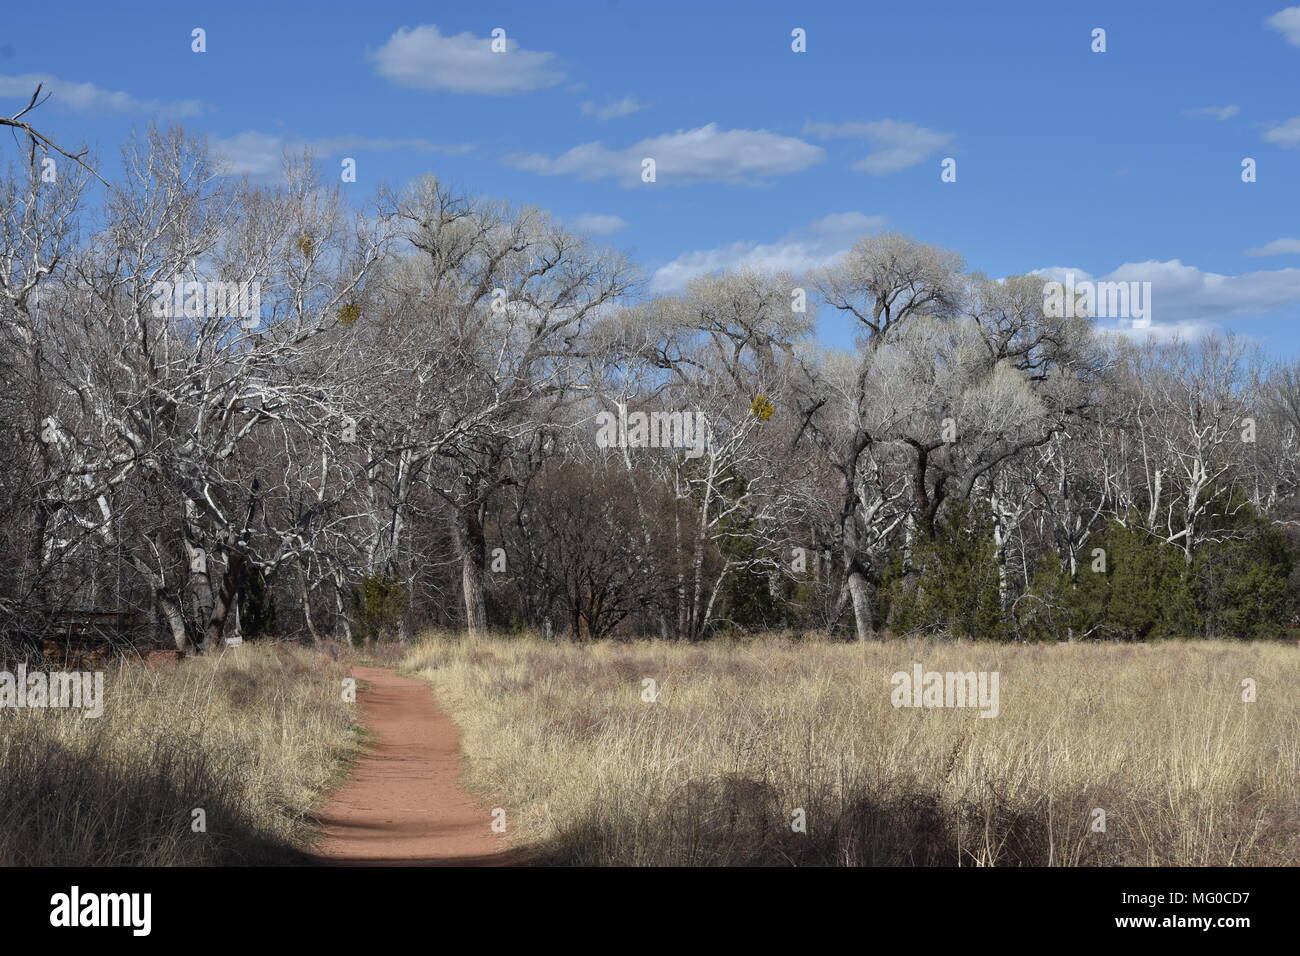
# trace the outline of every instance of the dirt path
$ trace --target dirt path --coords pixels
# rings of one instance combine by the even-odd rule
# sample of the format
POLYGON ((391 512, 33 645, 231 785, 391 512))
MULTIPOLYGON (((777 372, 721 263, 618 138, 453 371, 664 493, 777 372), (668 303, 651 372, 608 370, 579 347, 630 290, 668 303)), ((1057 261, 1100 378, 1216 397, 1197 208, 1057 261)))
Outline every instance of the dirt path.
POLYGON ((490 831, 491 815, 460 784, 459 732, 448 716, 435 706, 428 684, 399 676, 390 669, 357 666, 352 675, 370 684, 359 697, 363 722, 374 737, 373 746, 360 757, 350 777, 319 817, 325 830, 316 851, 322 865, 465 866, 517 865, 519 857, 508 849, 502 837, 490 831))

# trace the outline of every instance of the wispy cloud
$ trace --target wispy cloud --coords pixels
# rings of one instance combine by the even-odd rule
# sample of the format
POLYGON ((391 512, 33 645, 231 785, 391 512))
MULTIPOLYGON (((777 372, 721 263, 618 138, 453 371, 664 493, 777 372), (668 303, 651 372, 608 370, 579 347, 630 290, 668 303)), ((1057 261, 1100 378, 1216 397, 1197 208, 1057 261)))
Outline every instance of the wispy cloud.
POLYGON ((618 100, 602 105, 598 104, 594 101, 587 101, 582 104, 581 110, 584 115, 592 116, 603 121, 623 117, 643 110, 647 107, 633 96, 629 95, 618 100))
POLYGON ((518 94, 555 86, 564 80, 564 73, 552 66, 555 53, 525 50, 507 34, 505 52, 493 52, 491 37, 479 37, 469 32, 445 37, 435 25, 420 25, 413 28, 399 28, 379 50, 367 54, 379 74, 396 85, 419 90, 499 96, 518 94))
POLYGON ((1285 148, 1295 148, 1300 147, 1300 116, 1293 117, 1278 125, 1271 127, 1265 132, 1263 137, 1266 141, 1285 148))
POLYGON ((858 237, 881 230, 886 223, 885 216, 869 216, 856 211, 828 215, 788 234, 775 242, 738 241, 726 246, 684 253, 655 272, 650 281, 650 290, 658 294, 682 290, 693 278, 713 272, 747 267, 775 271, 786 271, 798 275, 832 263, 849 250, 858 237))
POLYGON ((628 224, 625 220, 614 214, 603 214, 587 213, 578 216, 572 221, 572 225, 575 230, 593 235, 610 235, 624 229, 628 224))
POLYGON ((1261 246, 1248 249, 1246 255, 1254 257, 1288 254, 1300 254, 1300 239, 1292 238, 1281 238, 1261 246))
POLYGON ((1226 120, 1240 113, 1240 107, 1236 105, 1228 105, 1226 106, 1212 106, 1183 110, 1180 115, 1193 118, 1211 118, 1221 121, 1226 120))
POLYGON ((1266 24, 1281 33, 1288 43, 1300 47, 1300 6, 1286 8, 1272 15, 1265 20, 1266 24))
POLYGON ((892 174, 919 164, 951 142, 954 135, 930 129, 909 122, 888 119, 876 121, 834 123, 806 122, 803 130, 804 134, 826 140, 835 139, 858 139, 868 142, 872 148, 871 152, 853 165, 852 169, 878 176, 892 174))
POLYGON ((1104 337, 1144 341, 1148 340, 1163 343, 1178 341, 1190 343, 1218 331, 1219 327, 1215 323, 1204 321, 1181 321, 1150 325, 1143 327, 1135 327, 1131 320, 1102 321, 1095 326, 1097 332, 1104 337))
POLYGON ((139 98, 125 92, 105 89, 92 83, 69 81, 50 74, 33 73, 21 75, 0 75, 0 97, 29 99, 38 85, 43 85, 42 95, 51 94, 47 105, 57 109, 84 114, 153 114, 163 118, 180 118, 198 115, 206 108, 200 100, 164 101, 139 98))
POLYGON ((248 175, 255 178, 273 178, 279 175, 285 152, 296 153, 306 150, 320 156, 333 156, 355 152, 409 150, 418 152, 458 155, 472 151, 475 147, 471 144, 440 145, 425 139, 415 138, 397 139, 348 136, 314 139, 296 138, 248 130, 227 138, 212 138, 211 144, 220 164, 221 174, 232 176, 248 175))
POLYGON ((785 136, 762 130, 723 130, 714 122, 698 129, 684 130, 646 139, 623 149, 610 149, 600 142, 581 144, 556 157, 535 154, 507 156, 505 163, 511 167, 544 175, 572 175, 585 180, 616 178, 625 185, 640 184, 644 158, 655 160, 657 185, 682 185, 710 182, 745 185, 759 184, 775 176, 801 171, 824 160, 824 150, 795 137, 785 136))

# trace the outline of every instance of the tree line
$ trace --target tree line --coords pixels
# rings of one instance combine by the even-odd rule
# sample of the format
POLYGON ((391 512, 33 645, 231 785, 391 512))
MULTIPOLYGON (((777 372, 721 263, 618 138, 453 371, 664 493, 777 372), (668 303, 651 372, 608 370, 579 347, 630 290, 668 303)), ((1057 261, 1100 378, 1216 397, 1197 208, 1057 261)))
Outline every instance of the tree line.
POLYGON ((404 639, 423 627, 525 630, 585 639, 647 634, 685 641, 762 630, 822 630, 860 639, 923 632, 1018 640, 1280 635, 1294 618, 1295 494, 1300 471, 1300 363, 1271 360, 1233 336, 1164 341, 1103 334, 1089 318, 1045 308, 1042 277, 990 278, 970 270, 957 253, 898 234, 867 235, 833 264, 803 276, 746 269, 699 277, 678 294, 646 296, 642 274, 626 256, 567 229, 543 211, 463 194, 431 176, 353 204, 304 157, 286 159, 283 180, 270 186, 222 177, 202 140, 153 128, 124 146, 120 174, 101 189, 87 168, 69 162, 52 181, 34 155, 0 182, 0 550, 0 633, 32 633, 70 610, 129 610, 178 650, 210 651, 234 633, 320 640, 404 639), (828 348, 813 336, 816 315, 854 329, 853 348, 828 348))

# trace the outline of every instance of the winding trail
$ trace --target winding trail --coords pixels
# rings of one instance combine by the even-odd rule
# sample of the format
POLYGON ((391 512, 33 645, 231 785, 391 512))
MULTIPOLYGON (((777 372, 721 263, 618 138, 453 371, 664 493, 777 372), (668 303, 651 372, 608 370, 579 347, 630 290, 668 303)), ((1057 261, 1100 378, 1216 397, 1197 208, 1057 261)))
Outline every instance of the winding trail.
POLYGON ((509 848, 503 837, 490 831, 491 815, 460 783, 461 765, 458 730, 448 716, 434 705, 430 687, 423 682, 398 676, 392 669, 355 666, 352 675, 369 683, 359 698, 363 722, 373 736, 373 747, 360 756, 348 780, 319 815, 324 834, 315 851, 321 865, 384 866, 504 866, 520 864, 519 854, 509 848))

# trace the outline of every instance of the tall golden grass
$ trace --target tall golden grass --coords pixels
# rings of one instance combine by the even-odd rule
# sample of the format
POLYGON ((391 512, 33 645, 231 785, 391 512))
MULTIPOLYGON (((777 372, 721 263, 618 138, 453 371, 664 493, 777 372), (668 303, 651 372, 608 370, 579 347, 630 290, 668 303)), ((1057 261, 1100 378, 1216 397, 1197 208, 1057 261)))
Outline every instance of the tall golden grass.
POLYGON ((314 833, 311 811, 329 788, 339 782, 358 741, 353 705, 343 701, 340 682, 348 670, 325 655, 286 645, 247 645, 216 656, 189 660, 170 672, 122 662, 106 669, 103 717, 85 720, 80 711, 0 709, 0 865, 153 865, 293 864, 307 861, 304 851, 314 833), (194 810, 204 810, 206 831, 196 832, 194 810))
POLYGON ((1297 775, 1300 764, 1300 651, 1291 645, 1197 641, 1141 645, 1011 645, 902 642, 855 645, 777 640, 685 646, 654 642, 574 646, 531 639, 467 639, 433 635, 407 653, 405 670, 429 680, 462 729, 470 784, 490 806, 504 807, 515 844, 541 863, 582 865, 1293 865, 1300 861, 1297 775), (977 710, 893 708, 890 677, 916 663, 935 671, 997 671, 1000 675, 1000 715, 982 719, 977 710), (1258 700, 1242 702, 1245 678, 1256 681, 1258 700), (657 684, 657 702, 641 699, 647 677, 657 684), (806 812, 806 833, 793 829, 796 809, 806 812))

